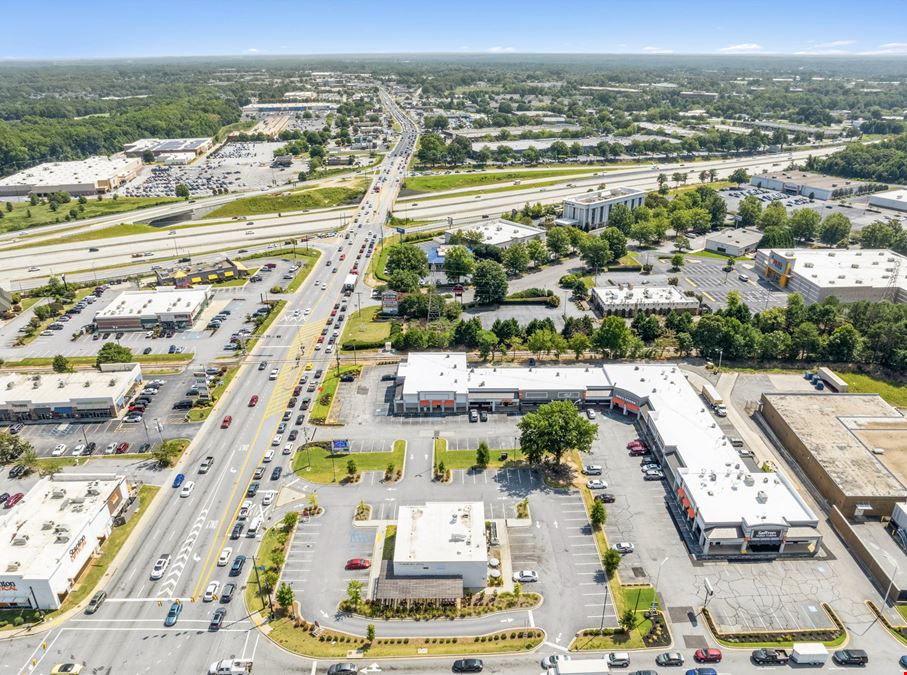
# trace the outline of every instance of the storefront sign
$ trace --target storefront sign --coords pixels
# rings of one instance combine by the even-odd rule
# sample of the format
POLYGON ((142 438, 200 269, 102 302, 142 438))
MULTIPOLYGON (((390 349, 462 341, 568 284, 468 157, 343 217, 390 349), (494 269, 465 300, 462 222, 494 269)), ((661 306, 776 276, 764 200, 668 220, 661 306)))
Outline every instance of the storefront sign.
POLYGON ((760 530, 754 530, 750 536, 751 540, 765 540, 780 539, 782 536, 782 532, 778 530, 758 529, 760 530))
POLYGON ((0 581, 0 592, 13 592, 17 591, 17 587, 15 582, 9 581, 0 581))
POLYGON ((69 554, 71 561, 74 561, 85 546, 86 542, 86 538, 84 534, 77 542, 69 551, 69 554))

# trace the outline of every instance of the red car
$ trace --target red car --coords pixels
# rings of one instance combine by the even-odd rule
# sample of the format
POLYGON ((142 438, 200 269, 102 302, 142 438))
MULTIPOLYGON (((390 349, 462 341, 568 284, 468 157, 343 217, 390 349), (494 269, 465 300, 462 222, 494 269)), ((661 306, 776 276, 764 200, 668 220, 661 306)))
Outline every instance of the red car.
POLYGON ((122 454, 126 453, 129 448, 129 442, 122 442, 116 446, 115 451, 116 454, 122 454))
POLYGON ((345 260, 345 254, 341 254, 338 259, 342 261, 345 260))
POLYGON ((222 429, 228 429, 230 426, 232 422, 232 416, 227 415, 223 419, 221 426, 222 429))
POLYGON ((337 312, 337 310, 335 309, 333 309, 330 314, 331 318, 332 317, 336 316, 337 312))
POLYGON ((636 457, 643 456, 649 453, 648 449, 644 447, 637 447, 630 450, 629 455, 636 457))
POLYGON ((24 493, 19 492, 14 494, 8 498, 5 504, 6 509, 12 508, 16 504, 23 499, 24 493))
POLYGON ((717 663, 721 661, 722 657, 722 653, 720 649, 714 648, 709 648, 707 649, 698 649, 694 654, 694 659, 700 663, 717 663))
POLYGON ((293 396, 299 396, 302 391, 302 385, 298 385, 294 388, 293 392, 293 396))
POLYGON ((358 558, 354 558, 347 561, 345 567, 346 570, 354 570, 369 569, 371 565, 370 560, 358 558))
POLYGON ((250 399, 248 405, 248 407, 255 407, 259 401, 259 397, 257 395, 253 395, 250 399))
POLYGON ((645 448, 646 446, 645 442, 640 439, 634 439, 627 444, 627 449, 632 449, 640 447, 645 448))

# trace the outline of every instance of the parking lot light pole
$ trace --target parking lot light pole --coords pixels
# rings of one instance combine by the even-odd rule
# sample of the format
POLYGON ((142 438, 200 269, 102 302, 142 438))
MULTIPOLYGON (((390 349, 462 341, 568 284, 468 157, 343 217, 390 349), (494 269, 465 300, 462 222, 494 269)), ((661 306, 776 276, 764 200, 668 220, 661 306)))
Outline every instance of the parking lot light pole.
POLYGON ((610 587, 609 583, 605 583, 605 596, 603 602, 602 614, 601 616, 600 631, 603 631, 604 627, 605 615, 609 597, 610 587))

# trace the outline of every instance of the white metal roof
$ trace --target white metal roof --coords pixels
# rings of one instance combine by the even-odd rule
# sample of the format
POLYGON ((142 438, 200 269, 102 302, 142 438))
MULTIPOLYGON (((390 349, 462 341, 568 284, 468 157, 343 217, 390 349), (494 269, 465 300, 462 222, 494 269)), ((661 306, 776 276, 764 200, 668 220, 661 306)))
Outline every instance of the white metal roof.
POLYGON ((522 239, 540 235, 545 231, 542 229, 502 219, 495 219, 468 224, 457 228, 457 232, 478 232, 482 237, 483 243, 497 246, 518 239, 522 239))
POLYGON ((29 404, 66 405, 74 401, 83 401, 88 399, 115 400, 125 394, 135 381, 141 377, 141 367, 135 363, 130 370, 102 372, 92 371, 78 371, 70 373, 0 373, 0 405, 8 405, 16 403, 29 404))
POLYGON ((106 307, 95 315, 95 318, 106 318, 148 316, 175 313, 194 313, 197 309, 207 299, 210 286, 204 285, 199 285, 191 288, 176 288, 172 286, 160 286, 152 291, 141 291, 135 290, 122 292, 106 307))
POLYGON ((765 252, 770 256, 774 253, 787 259, 794 259, 793 271, 802 278, 822 288, 827 288, 860 286, 872 288, 885 288, 890 284, 898 262, 901 266, 894 284, 899 288, 907 289, 907 257, 886 249, 800 249, 771 249, 765 252))
POLYGON ((595 287, 591 290, 603 307, 616 306, 634 306, 645 307, 649 305, 664 305, 668 304, 693 307, 697 307, 699 303, 696 298, 687 296, 675 286, 654 286, 644 285, 631 287, 595 287))
POLYGON ((399 507, 394 552, 394 562, 471 562, 487 560, 485 533, 484 504, 480 502, 429 502, 422 506, 403 506, 399 507))
POLYGON ((102 181, 115 181, 118 177, 131 171, 141 164, 136 158, 95 156, 76 161, 45 163, 0 179, 0 185, 9 186, 27 185, 32 186, 44 186, 96 184, 102 181))

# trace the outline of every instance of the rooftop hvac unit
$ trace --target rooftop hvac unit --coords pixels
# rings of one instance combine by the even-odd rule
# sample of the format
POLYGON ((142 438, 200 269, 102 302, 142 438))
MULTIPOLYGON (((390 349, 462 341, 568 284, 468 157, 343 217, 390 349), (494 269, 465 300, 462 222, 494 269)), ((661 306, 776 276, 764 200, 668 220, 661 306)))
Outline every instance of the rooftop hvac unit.
POLYGON ((11 561, 7 566, 7 570, 5 570, 9 573, 17 571, 20 567, 20 563, 17 561, 11 561))
POLYGON ((55 543, 66 543, 70 540, 70 536, 67 534, 58 534, 55 539, 55 543))
POLYGON ((63 532, 69 532, 71 528, 67 524, 63 523, 59 524, 54 527, 54 531, 58 533, 63 532))
POLYGON ((42 523, 42 530, 48 530, 54 528, 55 524, 54 521, 46 521, 42 523))
POLYGON ((859 264, 857 263, 852 263, 851 266, 852 269, 859 269, 859 264))
POLYGON ((767 501, 767 493, 761 490, 757 492, 756 498, 757 502, 761 504, 765 504, 767 501))
POLYGON ((752 475, 750 474, 746 474, 746 475, 743 480, 744 480, 744 484, 750 487, 754 485, 755 481, 752 475))
POLYGON ((100 492, 97 488, 89 487, 87 491, 87 495, 92 496, 97 496, 101 493, 100 492))
POLYGON ((28 544, 29 539, 29 535, 23 534, 13 538, 12 543, 13 546, 24 546, 28 544))
POLYGON ((59 380, 58 383, 58 388, 65 388, 65 383, 63 380, 59 380))
POLYGON ((62 499, 66 494, 66 490, 63 488, 55 488, 52 490, 51 497, 53 499, 62 499))

